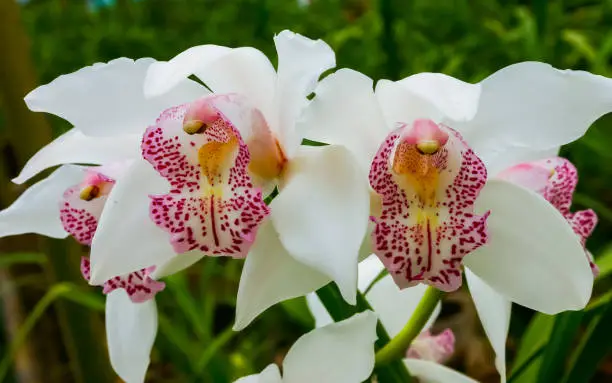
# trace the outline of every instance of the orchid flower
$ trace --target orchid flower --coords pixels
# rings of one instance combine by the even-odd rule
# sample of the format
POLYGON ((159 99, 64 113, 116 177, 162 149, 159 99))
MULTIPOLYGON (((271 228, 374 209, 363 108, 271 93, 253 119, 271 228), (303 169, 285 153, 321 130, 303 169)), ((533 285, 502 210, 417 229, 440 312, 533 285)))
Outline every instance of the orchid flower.
MULTIPOLYGON (((98 232, 92 246, 92 280, 96 282, 168 260, 151 254, 150 248, 172 248, 174 253, 189 251, 202 255, 246 257, 238 293, 235 329, 242 329, 261 312, 275 303, 311 292, 334 279, 348 303, 355 303, 358 253, 367 228, 369 201, 367 185, 349 151, 342 146, 299 147, 304 135, 296 124, 321 73, 335 65, 333 50, 321 40, 315 41, 284 30, 274 38, 279 59, 277 72, 264 54, 253 48, 230 48, 211 45, 192 47, 166 62, 158 62, 150 67, 145 84, 145 93, 154 98, 175 90, 192 73, 208 87, 201 86, 201 94, 190 102, 167 109, 146 132, 142 141, 143 156, 157 172, 147 166, 118 182, 111 196, 113 204, 104 211, 98 232), (266 208, 261 200, 276 188, 279 193, 266 208), (126 260, 116 251, 127 248, 131 256, 126 260), (129 232, 122 228, 126 219, 133 223, 129 232), (152 184, 160 185, 159 189, 151 189, 152 184)), ((178 258, 195 257, 191 254, 177 254, 178 258)))
POLYGON ((303 118, 309 139, 349 148, 371 185, 373 232, 371 239, 373 252, 377 254, 399 287, 427 284, 449 292, 459 287, 463 270, 484 327, 496 352, 496 365, 505 382, 505 346, 511 301, 548 314, 583 308, 590 297, 593 278, 581 241, 561 212, 535 192, 497 177, 500 172, 517 164, 556 155, 559 147, 580 137, 595 120, 612 109, 612 80, 581 71, 561 71, 542 63, 526 62, 504 68, 477 84, 469 84, 442 74, 421 73, 396 82, 380 80, 373 92, 371 79, 355 71, 340 70, 324 79, 315 91, 316 96, 303 118))
POLYGON ((57 165, 74 163, 91 164, 104 164, 139 158, 141 137, 146 127, 166 108, 184 102, 199 94, 199 85, 192 81, 185 79, 178 84, 173 91, 154 98, 145 98, 143 91, 143 84, 147 70, 155 60, 148 58, 133 60, 126 58, 119 58, 106 63, 97 63, 72 73, 60 76, 48 84, 36 88, 25 97, 26 105, 33 111, 55 114, 71 123, 74 127, 37 152, 27 163, 13 182, 21 184, 43 170, 57 165))
MULTIPOLYGON (((107 294, 106 309, 106 329, 110 360, 113 368, 122 379, 129 383, 144 382, 145 375, 149 362, 149 356, 157 330, 157 313, 154 296, 165 288, 165 284, 150 277, 156 266, 152 266, 121 276, 116 276, 103 283, 103 293, 107 294)), ((88 169, 82 182, 67 189, 60 204, 60 218, 65 230, 83 245, 90 245, 97 229, 99 220, 108 197, 116 181, 105 173, 105 166, 88 169)), ((85 280, 90 281, 90 263, 88 257, 82 257, 81 270, 85 280)))
MULTIPOLYGON (((194 81, 184 80, 172 91, 160 97, 145 99, 143 92, 143 83, 148 67, 155 61, 151 59, 133 60, 122 58, 106 63, 98 63, 57 79, 30 92, 24 99, 31 110, 53 113, 68 120, 74 127, 43 148, 30 159, 14 182, 22 183, 46 168, 64 164, 46 178, 27 189, 11 206, 0 212, 0 237, 28 233, 36 233, 56 238, 63 238, 70 234, 83 245, 91 245, 103 211, 117 183, 142 165, 139 148, 142 134, 147 126, 165 108, 185 101, 195 84, 200 95, 200 87, 194 81), (104 166, 83 168, 70 163, 99 164, 104 166)), ((153 296, 165 286, 156 280, 190 265, 172 261, 156 264, 152 262, 130 273, 118 274, 92 284, 102 285, 107 298, 106 305, 107 338, 111 363, 116 372, 127 382, 142 382, 149 363, 149 356, 157 330, 157 312, 153 296)), ((82 258, 81 268, 85 279, 90 280, 89 258, 82 258)), ((175 253, 169 248, 168 258, 175 253)))
MULTIPOLYGON (((0 221, 13 228, 12 232, 2 231, 3 235, 37 232, 48 236, 63 237, 68 233, 81 244, 89 246, 97 228, 99 219, 109 194, 114 185, 116 177, 120 177, 125 167, 124 163, 104 166, 84 167, 72 165, 63 165, 47 178, 35 184, 20 196, 11 206, 0 213, 0 221)), ((110 360, 115 371, 128 383, 143 382, 149 362, 149 355, 157 330, 157 313, 154 298, 155 294, 164 289, 165 284, 152 278, 155 265, 133 272, 127 275, 116 276, 103 283, 103 293, 107 294, 106 307, 106 326, 110 360)), ((89 258, 82 257, 81 270, 85 279, 89 281, 89 258)))
POLYGON ((377 339, 376 332, 377 316, 369 310, 355 315, 345 320, 318 328, 300 337, 289 350, 282 363, 283 368, 282 378, 277 364, 270 364, 261 373, 247 376, 237 380, 236 383, 295 383, 310 382, 333 383, 359 383, 364 381, 371 375, 374 365, 374 343, 377 339))
POLYGON ((586 248, 586 241, 593 231, 597 223, 597 215, 593 210, 589 209, 571 213, 570 208, 578 179, 578 172, 574 165, 566 159, 558 157, 554 157, 536 161, 522 163, 504 170, 497 177, 514 183, 539 193, 559 211, 571 226, 583 246, 594 277, 598 277, 599 269, 593 259, 592 255, 586 248))
MULTIPOLYGON (((169 262, 160 266, 154 265, 123 275, 116 276, 103 283, 103 293, 107 295, 106 306, 106 333, 111 365, 118 375, 128 383, 144 382, 150 359, 150 354, 157 332, 157 311, 154 296, 165 288, 165 283, 156 280, 191 265, 169 262)), ((87 169, 82 182, 67 189, 59 206, 60 218, 65 230, 83 245, 90 245, 98 228, 98 223, 108 197, 116 182, 108 174, 117 174, 126 169, 121 166, 100 166, 87 169)), ((87 281, 91 280, 89 259, 83 256, 80 270, 87 281)), ((194 262, 199 258, 194 258, 194 262)))
MULTIPOLYGON (((391 276, 387 275, 377 280, 384 266, 374 254, 359 263, 358 282, 359 290, 363 293, 391 338, 397 335, 414 312, 425 292, 426 286, 420 285, 407 289, 400 289, 395 285, 391 276)), ((454 353, 454 336, 452 330, 447 329, 435 335, 431 335, 430 328, 437 319, 441 308, 439 303, 421 333, 413 342, 407 351, 404 361, 411 374, 424 383, 436 383, 467 382, 474 383, 475 381, 447 367, 442 364, 454 353)), ((315 320, 316 328, 328 325, 334 322, 315 293, 311 293, 306 296, 308 306, 315 320)))

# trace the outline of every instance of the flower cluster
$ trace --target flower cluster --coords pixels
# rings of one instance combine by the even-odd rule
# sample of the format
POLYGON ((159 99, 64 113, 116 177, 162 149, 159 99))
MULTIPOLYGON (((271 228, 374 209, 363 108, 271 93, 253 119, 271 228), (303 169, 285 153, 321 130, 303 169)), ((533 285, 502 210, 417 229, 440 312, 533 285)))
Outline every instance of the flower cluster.
MULTIPOLYGON (((35 154, 13 181, 22 184, 47 168, 62 165, 48 177, 30 187, 15 203, 0 213, 0 236, 32 232, 58 238, 70 235, 91 249, 90 258, 83 258, 81 266, 85 279, 108 294, 106 319, 111 364, 126 382, 143 382, 158 326, 154 297, 166 287, 160 278, 184 269, 207 256, 245 259, 237 297, 235 329, 241 330, 268 307, 287 299, 306 295, 320 327, 300 339, 285 358, 283 376, 273 364, 259 375, 271 381, 361 382, 372 373, 377 316, 392 337, 399 333, 428 286, 447 292, 459 289, 465 276, 482 323, 497 355, 496 366, 505 382, 505 348, 512 302, 549 314, 583 308, 590 297, 596 266, 585 245, 598 220, 593 211, 570 211, 578 174, 572 164, 558 156, 559 147, 581 137, 595 120, 612 109, 612 80, 591 73, 559 70, 538 62, 525 62, 506 67, 475 85, 438 73, 420 73, 398 81, 372 80, 359 72, 341 68, 321 79, 322 74, 335 66, 335 55, 328 45, 285 30, 274 38, 279 60, 277 69, 258 49, 205 45, 193 47, 167 61, 119 59, 86 67, 34 90, 24 98, 30 110, 55 114, 69 121, 74 127, 35 154), (363 291, 374 310, 334 324, 312 292, 333 281, 348 304, 355 304, 357 291, 363 291), (337 353, 351 356, 329 366, 337 353), (303 144, 314 141, 326 144, 314 146, 303 144), (375 279, 386 268, 387 276, 375 279)), ((452 354, 454 338, 450 329, 435 336, 426 328, 405 352, 407 368, 426 381, 458 381, 457 375, 440 364, 452 354)))

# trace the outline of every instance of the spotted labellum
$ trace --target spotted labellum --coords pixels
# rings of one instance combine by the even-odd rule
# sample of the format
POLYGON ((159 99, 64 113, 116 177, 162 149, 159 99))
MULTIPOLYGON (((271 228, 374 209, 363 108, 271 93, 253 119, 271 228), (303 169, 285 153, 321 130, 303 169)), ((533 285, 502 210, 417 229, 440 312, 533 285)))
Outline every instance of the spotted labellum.
POLYGON ((151 196, 150 215, 155 224, 170 234, 173 248, 178 253, 196 249, 211 255, 223 255, 239 258, 245 257, 254 239, 259 225, 270 212, 263 200, 261 189, 254 187, 247 170, 250 159, 249 151, 236 128, 217 106, 226 96, 213 96, 192 103, 168 109, 157 119, 157 123, 145 132, 142 145, 143 156, 170 184, 170 192, 165 195, 151 196))
MULTIPOLYGON (((67 189, 60 204, 60 218, 64 228, 71 235, 81 244, 89 246, 96 231, 101 214, 109 194, 115 184, 115 180, 101 173, 102 169, 91 168, 86 170, 83 182, 67 189)), ((103 283, 103 293, 107 294, 120 288, 125 290, 132 302, 137 303, 146 301, 154 297, 156 293, 164 289, 165 284, 151 278, 150 273, 156 268, 153 266, 124 275, 111 278, 103 283)), ((90 281, 90 261, 88 257, 81 257, 81 271, 85 280, 90 281)))
POLYGON ((380 195, 382 208, 380 214, 372 217, 375 227, 372 235, 374 251, 385 265, 400 288, 410 287, 423 282, 445 291, 453 291, 461 285, 461 261, 464 256, 487 242, 486 222, 489 212, 482 215, 474 214, 474 202, 486 181, 487 173, 483 163, 467 145, 459 133, 444 125, 425 119, 419 119, 410 124, 402 124, 387 137, 374 158, 370 172, 370 183, 374 191, 380 195))
POLYGON ((586 241, 593 232, 598 221, 598 217, 592 209, 588 209, 575 212, 570 211, 574 192, 578 181, 578 172, 574 165, 566 159, 558 157, 518 164, 501 172, 498 177, 535 191, 543 197, 560 212, 570 225, 585 249, 585 253, 594 276, 598 277, 599 269, 590 253, 586 248, 586 241))

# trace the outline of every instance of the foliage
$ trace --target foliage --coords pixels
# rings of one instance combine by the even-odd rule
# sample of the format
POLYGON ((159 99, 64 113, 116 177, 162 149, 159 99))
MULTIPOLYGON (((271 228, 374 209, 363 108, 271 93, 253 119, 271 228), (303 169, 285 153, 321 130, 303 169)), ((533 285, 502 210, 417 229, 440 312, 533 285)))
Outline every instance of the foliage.
MULTIPOLYGON (((93 9, 87 1, 65 0, 32 0, 22 6, 22 20, 31 40, 31 53, 41 84, 90 64, 123 56, 167 59, 190 46, 207 43, 234 46, 254 46, 274 58, 273 34, 287 28, 314 38, 322 38, 336 50, 338 66, 354 68, 374 78, 400 78, 413 73, 427 71, 443 72, 468 81, 478 81, 499 68, 518 61, 541 60, 560 68, 585 69, 601 75, 612 76, 612 34, 606 22, 612 15, 612 1, 570 0, 563 1, 473 0, 431 1, 425 0, 312 0, 308 6, 289 0, 169 0, 117 1, 115 5, 93 9)), ((302 299, 291 300, 269 310, 243 332, 231 332, 237 286, 241 263, 212 258, 197 264, 187 272, 170 278, 165 292, 159 295, 160 329, 149 375, 150 382, 228 382, 240 376, 259 371, 268 363, 280 358, 298 336, 312 328, 313 322, 302 299)), ((512 378, 516 382, 552 382, 567 374, 566 382, 585 382, 596 374, 597 364, 610 350, 609 320, 612 304, 606 295, 592 310, 582 314, 566 313, 553 318, 515 309, 511 336, 520 346, 514 358, 507 361, 521 374, 512 378)), ((580 140, 563 149, 563 154, 576 164, 581 176, 575 208, 591 207, 600 215, 600 223, 588 246, 598 259, 601 255, 603 276, 597 281, 595 294, 600 295, 609 288, 612 218, 612 167, 605 166, 612 158, 612 118, 603 118, 580 140)), ((51 287, 38 304, 32 308, 23 328, 32 327, 54 300, 67 298, 89 308, 98 315, 100 296, 76 278, 51 287)), ((1 254, 0 268, 22 261, 46 265, 41 254, 1 254)), ((0 337, 0 373, 14 353, 5 338, 0 337)), ((50 116, 56 136, 68 128, 60 119, 50 116)), ((60 381, 83 381, 66 369, 60 381)), ((0 138, 8 131, 17 127, 0 126, 0 138)), ((77 350, 86 357, 89 350, 77 350)))

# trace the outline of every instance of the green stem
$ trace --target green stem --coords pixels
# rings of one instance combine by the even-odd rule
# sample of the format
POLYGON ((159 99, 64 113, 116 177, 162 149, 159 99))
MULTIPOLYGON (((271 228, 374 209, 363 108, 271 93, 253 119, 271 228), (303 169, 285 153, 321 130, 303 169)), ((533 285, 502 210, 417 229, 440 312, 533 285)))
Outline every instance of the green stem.
POLYGON ((526 359, 521 365, 514 369, 511 375, 507 379, 506 383, 512 383, 518 379, 532 364, 534 362, 544 353, 546 346, 541 346, 526 359))
POLYGON ((428 287, 424 295, 412 316, 406 325, 389 343, 376 353, 376 365, 380 366, 401 358, 405 355, 407 349, 414 339, 420 334, 433 312, 443 293, 439 290, 433 287, 428 287))
MULTIPOLYGON (((333 282, 316 291, 319 298, 335 322, 347 319, 356 313, 368 310, 374 311, 361 293, 357 291, 357 302, 356 306, 352 306, 345 302, 338 288, 333 282)), ((394 383, 398 382, 405 383, 409 383, 413 381, 407 369, 400 359, 385 366, 375 367, 374 372, 380 383, 394 383)), ((375 343, 376 350, 383 348, 390 340, 389 336, 379 320, 376 327, 378 339, 375 343)))

